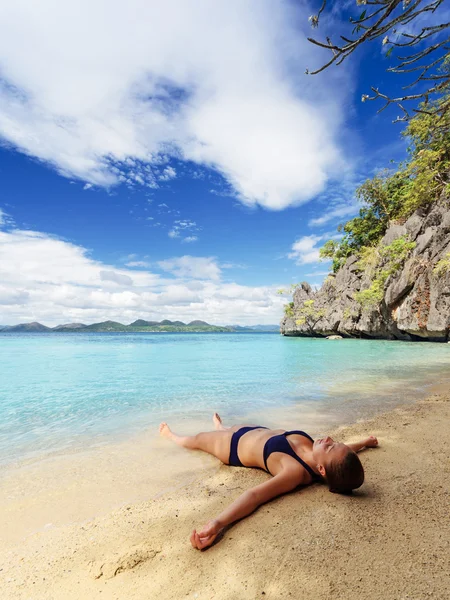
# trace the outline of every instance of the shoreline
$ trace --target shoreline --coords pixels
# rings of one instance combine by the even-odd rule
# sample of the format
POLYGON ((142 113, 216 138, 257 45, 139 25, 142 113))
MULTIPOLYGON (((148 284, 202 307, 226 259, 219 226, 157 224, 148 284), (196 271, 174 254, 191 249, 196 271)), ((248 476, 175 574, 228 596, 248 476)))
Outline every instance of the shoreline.
MULTIPOLYGON (((11 547, 49 529, 90 522, 124 506, 163 496, 175 486, 184 489, 199 477, 209 477, 220 469, 220 464, 215 458, 200 452, 187 452, 158 437, 157 423, 147 424, 139 433, 110 436, 99 443, 46 454, 0 466, 1 483, 0 488, 0 540, 5 547, 11 547)), ((299 426, 315 438, 345 428, 347 424, 369 419, 400 406, 407 406, 425 397, 434 384, 423 382, 420 387, 411 386, 415 395, 407 401, 404 386, 401 382, 379 381, 379 392, 386 384, 380 404, 379 396, 374 403, 372 384, 366 383, 367 389, 357 380, 342 389, 330 388, 326 400, 298 401, 294 404, 278 406, 262 405, 259 411, 242 410, 231 422, 225 417, 225 424, 252 424, 289 429, 299 426), (350 397, 354 384, 359 388, 359 396, 350 397)), ((189 435, 213 429, 209 412, 198 419, 186 414, 174 415, 168 420, 174 431, 189 435)))
POLYGON ((194 474, 189 484, 147 500, 125 506, 87 522, 48 528, 1 552, 0 583, 4 598, 91 598, 102 592, 102 598, 139 598, 143 597, 221 599, 266 597, 273 600, 284 597, 325 599, 330 597, 354 599, 370 593, 371 598, 445 598, 450 583, 445 564, 450 542, 445 532, 448 523, 446 491, 450 486, 447 445, 450 399, 449 390, 436 385, 429 392, 428 398, 378 415, 366 421, 336 428, 337 438, 349 441, 366 433, 378 435, 381 448, 362 452, 361 458, 366 470, 366 483, 352 498, 330 494, 324 486, 313 486, 272 501, 227 531, 220 542, 205 552, 194 551, 187 542, 190 530, 203 524, 243 491, 265 480, 266 474, 253 470, 217 466, 194 474), (183 578, 173 581, 173 571, 183 572, 183 578))
MULTIPOLYGON (((47 530, 90 522, 124 506, 163 496, 175 486, 184 489, 199 477, 209 477, 220 469, 220 464, 214 457, 200 452, 187 452, 159 437, 156 422, 145 426, 139 433, 124 433, 118 438, 112 435, 95 444, 52 452, 0 466, 0 540, 7 549, 47 530)), ((289 429, 300 427, 316 437, 343 430, 351 423, 363 422, 400 407, 410 406, 431 394, 436 385, 425 381, 418 387, 411 382, 411 398, 405 391, 404 382, 379 381, 378 390, 383 390, 381 402, 373 393, 373 385, 366 382, 367 390, 358 378, 344 388, 329 388, 326 400, 298 401, 294 404, 277 406, 262 405, 259 411, 242 410, 232 422, 221 412, 226 424, 252 424, 289 429), (359 396, 350 397, 355 385, 359 388, 359 396)), ((210 413, 194 417, 185 414, 173 415, 168 419, 173 431, 189 435, 212 429, 210 413)))
MULTIPOLYGON (((265 420, 264 425, 278 424, 285 420, 288 413, 292 419, 301 419, 301 427, 311 427, 311 434, 324 433, 324 429, 318 429, 323 421, 323 427, 328 428, 347 422, 357 414, 359 418, 367 419, 377 414, 386 410, 424 398, 433 387, 436 380, 445 381, 450 387, 450 373, 447 367, 442 364, 420 374, 413 372, 396 380, 369 373, 364 376, 358 376, 345 383, 330 381, 311 401, 302 396, 285 398, 277 405, 273 401, 264 403, 259 410, 256 400, 252 400, 234 408, 233 415, 227 413, 227 407, 221 404, 219 410, 227 421, 248 423, 265 420), (345 415, 333 416, 328 420, 322 418, 317 421, 314 417, 321 413, 335 413, 336 405, 340 414, 344 407, 345 415), (303 421, 304 417, 302 412, 305 407, 308 415, 313 417, 306 425, 303 421), (357 413, 352 409, 346 408, 349 404, 356 408, 357 413), (412 399, 406 400, 408 393, 412 399)), ((0 459, 0 475, 10 470, 19 469, 50 460, 72 456, 99 449, 126 444, 140 444, 143 437, 153 434, 162 419, 166 419, 187 429, 186 433, 193 433, 199 430, 207 430, 211 429, 210 416, 218 408, 212 404, 210 410, 196 410, 194 418, 185 418, 185 411, 173 411, 169 414, 160 414, 156 420, 150 409, 147 414, 139 413, 140 426, 136 417, 125 428, 117 426, 109 431, 99 431, 92 434, 75 434, 71 445, 60 447, 41 448, 0 459)), ((290 428, 292 423, 286 423, 286 429, 290 428)))

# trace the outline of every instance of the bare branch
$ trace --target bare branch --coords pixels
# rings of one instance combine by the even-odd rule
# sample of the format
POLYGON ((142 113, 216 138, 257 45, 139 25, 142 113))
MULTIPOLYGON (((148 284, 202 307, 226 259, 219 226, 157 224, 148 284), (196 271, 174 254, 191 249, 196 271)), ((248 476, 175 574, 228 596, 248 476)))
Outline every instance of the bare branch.
POLYGON ((441 25, 433 27, 429 27, 423 28, 420 34, 416 35, 404 33, 401 33, 402 37, 404 37, 413 40, 402 44, 398 42, 390 42, 393 46, 398 47, 410 47, 417 44, 447 28, 450 27, 450 23, 446 23, 441 25), (426 35, 422 35, 427 31, 426 35))
POLYGON ((450 41, 450 35, 449 37, 437 44, 421 51, 408 57, 398 57, 398 61, 399 60, 403 62, 398 67, 405 65, 411 64, 421 59, 443 46, 450 41))
POLYGON ((324 10, 325 9, 327 0, 323 0, 322 6, 321 7, 317 15, 317 16, 319 20, 321 14, 324 10))
MULTIPOLYGON (((418 65, 418 66, 410 68, 411 69, 400 69, 397 67, 391 67, 387 69, 388 72, 399 73, 410 73, 425 68, 425 65, 418 65)), ((431 68, 435 66, 444 60, 445 56, 440 56, 439 58, 434 61, 434 62, 427 66, 427 68, 431 68)))
MULTIPOLYGON (((340 51, 340 48, 338 46, 332 45, 328 42, 327 44, 320 42, 317 41, 312 38, 307 38, 307 40, 313 44, 324 48, 333 50, 338 51, 340 51)), ((327 42, 329 39, 330 38, 327 38, 327 42)))
POLYGON ((377 10, 373 12, 373 13, 369 15, 364 17, 363 19, 359 19, 355 20, 351 19, 351 22, 354 24, 360 24, 364 22, 368 21, 381 12, 385 8, 385 4, 383 3, 381 7, 377 10))
POLYGON ((313 28, 317 28, 319 26, 320 16, 324 9, 325 9, 327 0, 323 0, 322 6, 321 7, 317 15, 311 15, 309 18, 310 23, 313 28))
MULTIPOLYGON (((450 27, 450 22, 436 23, 423 27, 415 34, 404 31, 405 27, 424 14, 434 14, 445 0, 374 0, 362 0, 356 4, 374 7, 370 11, 366 8, 358 17, 349 19, 354 28, 353 33, 360 34, 354 39, 339 34, 340 44, 333 43, 329 37, 325 38, 326 42, 311 38, 307 39, 312 43, 331 52, 333 56, 321 67, 309 73, 314 75, 322 72, 333 64, 340 65, 362 44, 381 38, 383 45, 390 44, 386 55, 387 59, 395 48, 411 49, 437 36, 441 37, 444 31, 450 27), (397 35, 397 40, 389 40, 389 33, 397 35), (401 27, 403 31, 397 34, 397 27, 401 27)), ((421 101, 427 103, 431 98, 441 94, 450 87, 450 69, 439 72, 447 59, 450 36, 443 39, 438 39, 432 44, 418 51, 396 58, 397 65, 388 67, 389 72, 400 74, 419 72, 414 81, 405 83, 401 89, 407 90, 422 82, 432 86, 420 93, 391 98, 372 86, 373 96, 363 95, 361 100, 384 100, 383 105, 378 112, 383 112, 389 105, 397 105, 403 114, 395 121, 406 121, 411 116, 402 103, 410 101, 416 102, 421 101), (428 56, 433 58, 428 64, 421 64, 428 56)), ((323 2, 315 23, 312 25, 318 25, 318 18, 324 11, 327 2, 323 2)), ((416 112, 416 108, 410 112, 416 112)))
POLYGON ((324 65, 319 69, 315 71, 309 72, 307 68, 306 73, 307 74, 309 74, 314 75, 319 73, 329 67, 335 60, 336 57, 337 56, 333 55, 332 59, 327 63, 324 65))

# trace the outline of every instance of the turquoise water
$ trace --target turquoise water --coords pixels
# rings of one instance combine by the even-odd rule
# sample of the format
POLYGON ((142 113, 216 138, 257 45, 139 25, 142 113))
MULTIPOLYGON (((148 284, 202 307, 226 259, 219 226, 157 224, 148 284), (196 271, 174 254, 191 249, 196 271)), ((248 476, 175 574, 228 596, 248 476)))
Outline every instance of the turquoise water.
POLYGON ((240 415, 293 405, 306 400, 316 402, 320 405, 346 402, 350 399, 378 409, 388 402, 400 402, 432 382, 450 376, 450 345, 380 341, 348 340, 333 341, 316 339, 287 338, 274 334, 122 334, 1 334, 0 340, 0 461, 4 463, 43 454, 96 444, 110 438, 142 431, 160 421, 184 415, 193 418, 218 410, 227 418, 238 419, 240 415))

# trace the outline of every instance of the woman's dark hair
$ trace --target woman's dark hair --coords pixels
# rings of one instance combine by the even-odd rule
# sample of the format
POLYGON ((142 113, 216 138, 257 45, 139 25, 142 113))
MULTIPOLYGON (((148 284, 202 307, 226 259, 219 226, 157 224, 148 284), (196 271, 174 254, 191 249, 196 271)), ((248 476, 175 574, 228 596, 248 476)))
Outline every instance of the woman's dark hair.
POLYGON ((325 478, 331 492, 345 494, 351 494, 352 490, 361 486, 364 481, 364 470, 361 462, 355 452, 349 450, 346 456, 340 461, 333 461, 327 466, 325 478))

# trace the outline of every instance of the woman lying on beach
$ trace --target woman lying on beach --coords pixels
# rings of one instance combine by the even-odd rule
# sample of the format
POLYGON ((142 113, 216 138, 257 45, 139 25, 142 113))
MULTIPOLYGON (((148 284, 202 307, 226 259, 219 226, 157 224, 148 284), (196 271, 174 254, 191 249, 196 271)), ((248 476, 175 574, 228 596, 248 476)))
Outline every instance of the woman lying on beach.
POLYGON ((317 482, 327 482, 330 491, 347 494, 361 486, 364 480, 364 471, 356 452, 365 447, 375 447, 379 443, 373 435, 357 443, 347 444, 336 442, 329 436, 315 441, 303 431, 287 431, 280 429, 273 430, 259 426, 242 426, 224 427, 220 416, 215 412, 213 419, 216 431, 200 433, 194 436, 179 436, 173 433, 165 422, 160 425, 161 435, 186 448, 204 451, 214 456, 227 465, 259 468, 267 471, 272 478, 245 492, 220 514, 217 518, 210 521, 199 531, 193 530, 190 540, 193 547, 201 550, 211 545, 224 527, 251 514, 256 508, 274 498, 291 491, 300 486, 305 486, 317 482))

